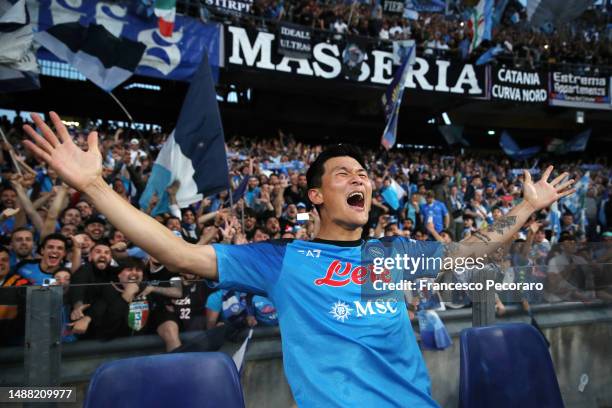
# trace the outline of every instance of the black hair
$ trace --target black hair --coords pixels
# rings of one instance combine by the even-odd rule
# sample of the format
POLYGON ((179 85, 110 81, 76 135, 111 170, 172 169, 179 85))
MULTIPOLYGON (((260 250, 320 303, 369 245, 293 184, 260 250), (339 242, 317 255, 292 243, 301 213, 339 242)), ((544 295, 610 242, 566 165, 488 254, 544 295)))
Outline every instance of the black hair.
POLYGON ((63 226, 63 219, 68 210, 74 210, 78 211, 80 217, 81 215, 80 210, 79 210, 75 207, 66 207, 61 213, 59 219, 62 223, 63 226))
POLYGON ((455 234, 454 234, 448 230, 442 230, 441 232, 440 230, 440 235, 445 234, 447 234, 454 242, 455 238, 455 234))
POLYGON ((18 232, 26 231, 31 233, 34 238, 34 233, 31 228, 29 228, 24 226, 14 229, 11 233, 11 239, 13 235, 18 232))
POLYGON ((266 228, 261 226, 257 226, 254 230, 253 232, 253 236, 258 230, 261 232, 267 235, 270 235, 270 233, 266 228))
POLYGON ((306 174, 307 179, 308 189, 321 187, 322 183, 322 179, 324 172, 324 165, 326 161, 333 158, 347 156, 354 159, 366 170, 366 165, 361 152, 360 149, 352 145, 344 144, 339 144, 328 148, 319 155, 310 166, 306 174))
POLYGON ((8 254, 10 257, 10 252, 8 248, 2 245, 0 245, 0 253, 4 252, 8 254))
POLYGON ((138 258, 134 257, 129 257, 124 259, 123 259, 118 262, 118 266, 116 269, 117 274, 121 273, 124 269, 128 269, 131 268, 140 270, 144 272, 145 270, 145 266, 142 260, 138 258))
POLYGON ((52 275, 55 276, 55 274, 59 273, 60 272, 68 272, 72 277, 72 272, 68 267, 64 266, 60 266, 57 270, 54 271, 52 275))
POLYGON ((42 250, 45 246, 48 241, 53 240, 58 240, 63 242, 67 251, 68 247, 68 241, 66 237, 62 234, 58 233, 53 233, 48 235, 43 239, 39 248, 39 250, 42 250))
POLYGON ((571 233, 566 231, 561 233, 558 241, 559 243, 567 241, 576 241, 576 237, 572 234, 571 233))
POLYGON ((389 223, 389 224, 385 226, 384 231, 385 233, 391 231, 395 225, 396 228, 398 226, 397 223, 389 223))
POLYGON ((168 216, 170 217, 165 218, 164 223, 166 223, 170 220, 176 219, 177 220, 181 221, 181 218, 178 217, 173 215, 168 216))
POLYGON ((85 226, 96 223, 100 224, 104 227, 102 228, 106 228, 107 223, 106 219, 103 218, 99 216, 92 216, 85 221, 85 226))
POLYGON ((92 251, 94 247, 99 246, 106 246, 110 248, 111 246, 110 242, 106 239, 103 238, 94 242, 94 245, 91 247, 92 251))
POLYGON ((257 216, 256 212, 251 208, 250 207, 246 207, 245 209, 244 207, 244 216, 245 218, 249 218, 251 217, 256 218, 257 216))

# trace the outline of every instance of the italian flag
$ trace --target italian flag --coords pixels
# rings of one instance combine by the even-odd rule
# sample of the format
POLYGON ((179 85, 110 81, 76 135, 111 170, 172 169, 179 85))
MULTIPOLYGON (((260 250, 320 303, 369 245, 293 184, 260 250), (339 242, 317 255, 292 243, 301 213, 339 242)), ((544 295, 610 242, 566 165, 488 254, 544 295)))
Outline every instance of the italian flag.
POLYGON ((467 25, 472 37, 469 48, 470 54, 484 39, 491 40, 492 19, 493 5, 493 0, 480 0, 471 12, 467 25))
POLYGON ((158 24, 159 30, 162 36, 171 37, 173 32, 176 12, 176 0, 155 0, 154 8, 154 12, 158 19, 158 24))

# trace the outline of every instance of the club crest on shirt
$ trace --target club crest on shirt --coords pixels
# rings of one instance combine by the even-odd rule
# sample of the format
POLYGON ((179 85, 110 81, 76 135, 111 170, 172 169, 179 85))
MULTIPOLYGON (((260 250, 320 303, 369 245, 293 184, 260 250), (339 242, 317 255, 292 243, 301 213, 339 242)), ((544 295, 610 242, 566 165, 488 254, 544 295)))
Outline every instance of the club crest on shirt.
POLYGON ((338 321, 343 322, 349 318, 353 310, 351 309, 347 303, 340 301, 336 301, 332 306, 329 312, 332 316, 332 317, 338 321))

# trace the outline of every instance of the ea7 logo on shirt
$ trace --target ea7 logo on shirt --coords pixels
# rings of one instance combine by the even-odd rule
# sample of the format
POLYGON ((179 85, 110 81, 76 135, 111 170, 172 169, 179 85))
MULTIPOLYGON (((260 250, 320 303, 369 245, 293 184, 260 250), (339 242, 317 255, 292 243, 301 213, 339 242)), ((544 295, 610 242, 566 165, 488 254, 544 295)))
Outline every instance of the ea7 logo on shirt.
POLYGON ((308 251, 302 250, 298 250, 297 252, 307 256, 308 257, 320 258, 321 250, 319 249, 315 249, 313 250, 306 250, 308 251))
POLYGON ((353 302, 354 308, 352 308, 346 303, 342 301, 337 301, 332 306, 329 312, 336 321, 344 322, 355 312, 356 317, 361 317, 385 314, 390 313, 395 315, 398 311, 397 302, 386 301, 370 301, 366 302, 356 301, 353 302))

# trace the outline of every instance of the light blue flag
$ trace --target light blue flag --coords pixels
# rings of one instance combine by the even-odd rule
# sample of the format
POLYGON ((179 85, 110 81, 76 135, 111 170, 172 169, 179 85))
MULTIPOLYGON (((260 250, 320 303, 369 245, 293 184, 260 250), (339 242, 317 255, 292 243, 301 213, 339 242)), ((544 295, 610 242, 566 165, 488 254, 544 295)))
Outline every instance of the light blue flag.
POLYGON ((393 210, 397 210, 400 206, 401 199, 407 194, 405 190, 393 179, 391 181, 391 185, 382 189, 381 194, 384 200, 393 210))

